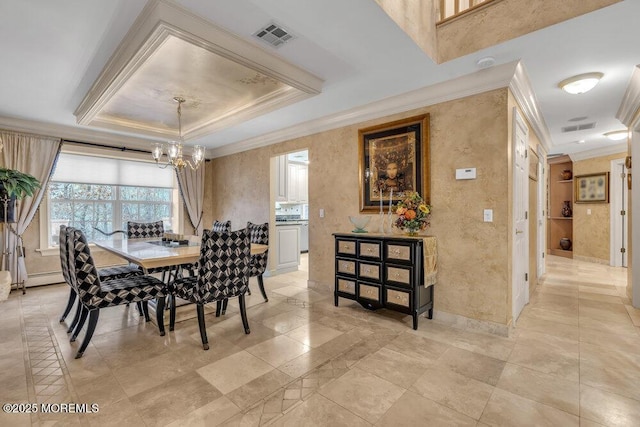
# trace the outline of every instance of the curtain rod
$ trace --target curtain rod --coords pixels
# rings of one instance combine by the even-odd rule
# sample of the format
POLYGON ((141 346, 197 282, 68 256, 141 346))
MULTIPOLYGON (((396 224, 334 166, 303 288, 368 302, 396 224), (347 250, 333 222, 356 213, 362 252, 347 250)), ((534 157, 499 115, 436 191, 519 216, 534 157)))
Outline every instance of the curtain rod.
POLYGON ((147 154, 151 154, 151 151, 145 150, 140 149, 130 148, 123 146, 120 147, 96 143, 63 139, 62 142, 65 143, 71 143, 81 145, 89 146, 93 147, 110 149, 124 152, 125 151, 135 152, 140 153, 147 154))
MULTIPOLYGON (((147 150, 133 148, 129 148, 124 146, 118 147, 120 146, 114 146, 97 143, 86 142, 66 139, 63 139, 62 142, 65 143, 70 143, 80 145, 109 149, 125 152, 126 151, 139 153, 146 154, 151 154, 151 151, 147 150)), ((205 162, 209 162, 211 160, 204 158, 205 162)))

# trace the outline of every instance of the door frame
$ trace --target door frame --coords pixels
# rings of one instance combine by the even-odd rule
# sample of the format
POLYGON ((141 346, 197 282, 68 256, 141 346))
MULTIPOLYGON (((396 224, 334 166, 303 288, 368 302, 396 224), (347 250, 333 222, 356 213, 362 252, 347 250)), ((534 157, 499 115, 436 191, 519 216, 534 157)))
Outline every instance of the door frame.
MULTIPOLYGON (((516 313, 516 291, 521 285, 522 277, 518 278, 517 272, 521 271, 530 277, 529 266, 529 221, 528 217, 529 205, 529 186, 528 165, 525 171, 526 175, 524 181, 523 190, 524 194, 518 195, 517 181, 516 176, 518 172, 516 166, 517 152, 517 136, 518 128, 521 128, 525 133, 525 162, 527 162, 529 146, 529 127, 516 107, 513 107, 512 132, 511 138, 512 165, 512 215, 511 221, 512 251, 511 257, 512 273, 511 283, 512 307, 511 306, 513 326, 515 325, 518 318, 522 311, 522 308, 516 313), (515 242, 517 233, 517 204, 520 196, 525 201, 526 223, 522 230, 523 236, 522 235, 523 243, 526 253, 525 260, 518 256, 515 242)), ((529 302, 529 281, 525 279, 523 292, 524 298, 523 309, 529 302)))

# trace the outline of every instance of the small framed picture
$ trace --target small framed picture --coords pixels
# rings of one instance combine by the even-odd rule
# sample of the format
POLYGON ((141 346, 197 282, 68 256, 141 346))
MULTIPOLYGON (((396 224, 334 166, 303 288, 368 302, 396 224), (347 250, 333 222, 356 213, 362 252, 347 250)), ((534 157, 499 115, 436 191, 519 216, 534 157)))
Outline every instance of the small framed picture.
POLYGON ((609 203, 609 172, 575 176, 575 203, 609 203))

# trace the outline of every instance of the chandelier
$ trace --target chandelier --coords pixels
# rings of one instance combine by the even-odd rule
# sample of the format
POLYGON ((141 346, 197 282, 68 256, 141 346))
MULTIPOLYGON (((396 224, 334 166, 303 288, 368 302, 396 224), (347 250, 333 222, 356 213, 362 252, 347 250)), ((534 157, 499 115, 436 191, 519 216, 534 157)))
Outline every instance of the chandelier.
POLYGON ((205 152, 203 147, 199 145, 194 146, 192 153, 192 161, 183 158, 183 142, 181 118, 181 107, 185 100, 183 97, 174 97, 173 100, 178 103, 177 111, 178 119, 178 141, 170 141, 165 150, 165 145, 160 143, 155 143, 152 150, 152 155, 157 165, 163 169, 169 166, 173 166, 179 173, 187 166, 193 170, 197 169, 204 159, 205 152), (168 158, 166 163, 161 164, 160 160, 166 150, 168 158))

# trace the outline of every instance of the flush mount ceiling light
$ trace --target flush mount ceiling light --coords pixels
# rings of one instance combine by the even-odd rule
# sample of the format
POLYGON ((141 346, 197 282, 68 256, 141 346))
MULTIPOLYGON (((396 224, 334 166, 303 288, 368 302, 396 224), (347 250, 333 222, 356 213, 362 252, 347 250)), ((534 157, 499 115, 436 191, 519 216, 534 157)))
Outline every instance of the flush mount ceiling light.
POLYGON ((561 89, 568 93, 573 94, 581 94, 589 91, 595 87, 604 74, 599 72, 591 72, 593 73, 588 73, 577 75, 561 81, 558 85, 561 89))
POLYGON ((476 62, 476 66, 481 69, 487 68, 493 66, 496 62, 495 58, 491 56, 487 56, 479 59, 476 62))
POLYGON ((616 141, 622 140, 627 138, 628 136, 628 131, 626 130, 618 130, 620 131, 615 131, 604 133, 604 136, 611 140, 616 141))

